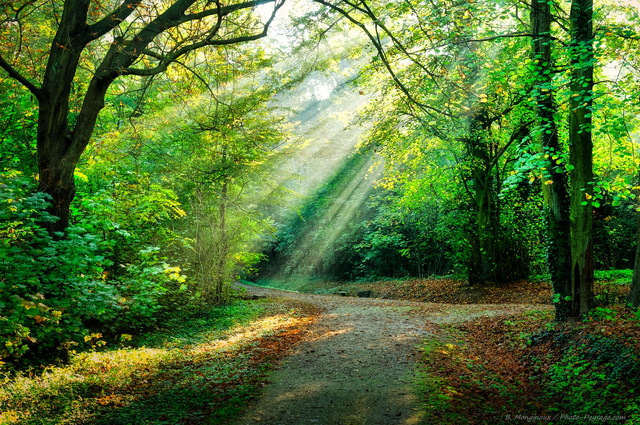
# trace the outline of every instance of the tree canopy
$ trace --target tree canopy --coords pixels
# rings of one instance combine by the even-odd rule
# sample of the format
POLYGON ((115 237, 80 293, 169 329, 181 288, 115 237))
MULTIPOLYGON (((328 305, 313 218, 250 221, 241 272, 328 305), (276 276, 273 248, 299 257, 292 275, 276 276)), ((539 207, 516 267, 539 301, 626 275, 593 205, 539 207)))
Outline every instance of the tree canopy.
POLYGON ((0 3, 0 58, 2 179, 0 270, 0 320, 5 324, 3 358, 19 359, 27 352, 53 353, 81 341, 92 329, 126 332, 173 310, 228 302, 232 282, 240 277, 260 279, 306 277, 341 280, 460 275, 471 285, 499 285, 524 278, 552 284, 558 320, 585 314, 600 302, 593 286, 595 269, 636 268, 629 303, 640 303, 640 253, 637 228, 638 60, 637 5, 575 0, 565 4, 543 1, 440 2, 324 0, 186 1, 123 1, 56 0, 0 3))

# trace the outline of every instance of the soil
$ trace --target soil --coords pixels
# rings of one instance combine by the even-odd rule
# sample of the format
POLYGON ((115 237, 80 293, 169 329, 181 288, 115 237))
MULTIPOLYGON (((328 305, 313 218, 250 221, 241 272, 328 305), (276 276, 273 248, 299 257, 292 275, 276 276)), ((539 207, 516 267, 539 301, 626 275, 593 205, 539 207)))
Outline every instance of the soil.
POLYGON ((416 367, 421 342, 433 336, 439 324, 458 323, 482 317, 521 312, 531 309, 552 308, 533 304, 443 304, 409 301, 329 295, 316 295, 288 292, 246 285, 249 295, 294 299, 312 304, 324 310, 304 340, 270 377, 270 381, 234 425, 262 424, 273 425, 398 425, 429 424, 419 396, 415 391, 416 367))
POLYGON ((358 292, 370 292, 373 297, 380 298, 398 299, 414 301, 425 301, 439 303, 464 304, 551 304, 552 298, 551 284, 544 282, 535 282, 522 280, 503 284, 488 283, 480 285, 469 285, 466 280, 443 278, 433 278, 429 279, 415 279, 400 281, 386 281, 357 284, 358 292))

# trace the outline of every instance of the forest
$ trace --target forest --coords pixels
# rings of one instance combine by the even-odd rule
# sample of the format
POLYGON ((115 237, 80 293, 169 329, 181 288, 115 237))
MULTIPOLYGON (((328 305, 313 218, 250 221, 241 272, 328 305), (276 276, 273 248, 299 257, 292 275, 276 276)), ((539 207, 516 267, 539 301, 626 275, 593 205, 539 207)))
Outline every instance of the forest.
MULTIPOLYGON (((80 353, 121 346, 172 321, 229 311, 252 318, 235 286, 238 282, 332 294, 339 285, 393 281, 396 286, 423 279, 508 292, 515 281, 549 290, 547 323, 562 326, 599 316, 616 319, 633 340, 640 317, 640 158, 640 3, 636 0, 390 0, 21 0, 0 2, 0 369, 6 385, 25 372, 71 362, 80 353)), ((626 413, 640 415, 639 403, 626 413)))

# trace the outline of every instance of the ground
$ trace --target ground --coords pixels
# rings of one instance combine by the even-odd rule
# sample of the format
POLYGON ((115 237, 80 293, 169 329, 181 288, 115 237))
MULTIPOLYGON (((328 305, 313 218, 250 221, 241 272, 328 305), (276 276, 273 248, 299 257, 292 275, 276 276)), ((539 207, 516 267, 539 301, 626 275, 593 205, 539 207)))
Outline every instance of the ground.
POLYGON ((628 284, 619 283, 608 272, 609 281, 595 286, 599 304, 587 317, 562 323, 554 322, 548 285, 522 282, 503 287, 485 286, 469 287, 458 281, 439 279, 365 283, 314 282, 308 289, 322 294, 309 294, 248 286, 246 300, 164 322, 162 327, 127 343, 96 345, 92 350, 72 354, 70 363, 6 376, 0 383, 0 424, 36 425, 45 423, 125 425, 249 425, 409 425, 413 424, 504 425, 516 423, 640 425, 640 313, 623 305, 628 284), (542 416, 565 419, 542 420, 542 416))
MULTIPOLYGON (((234 425, 262 424, 275 425, 352 425, 401 424, 405 425, 433 423, 433 416, 426 411, 422 397, 415 391, 416 367, 420 354, 419 347, 424 340, 435 336, 441 324, 464 322, 475 318, 523 312, 527 310, 551 307, 528 304, 456 304, 430 303, 374 298, 304 294, 257 287, 246 287, 251 295, 285 298, 310 303, 324 310, 311 327, 307 336, 277 370, 271 375, 269 384, 234 425)), ((380 283, 377 290, 386 291, 388 297, 392 288, 385 288, 380 283)))
MULTIPOLYGON (((386 281, 367 283, 357 283, 357 290, 352 291, 353 295, 371 290, 371 296, 383 298, 439 303, 462 304, 499 304, 503 303, 524 304, 547 304, 551 302, 552 293, 550 285, 544 282, 532 282, 523 280, 500 285, 490 284, 469 286, 465 280, 444 278, 434 278, 430 279, 415 279, 399 281, 386 281)), ((349 285, 343 288, 348 289, 349 285)))

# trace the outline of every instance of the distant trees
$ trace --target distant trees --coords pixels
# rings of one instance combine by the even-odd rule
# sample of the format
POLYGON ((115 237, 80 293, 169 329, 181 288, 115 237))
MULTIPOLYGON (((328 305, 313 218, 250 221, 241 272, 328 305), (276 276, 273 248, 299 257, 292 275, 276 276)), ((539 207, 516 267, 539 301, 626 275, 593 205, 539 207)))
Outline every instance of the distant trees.
MULTIPOLYGON (((607 138, 601 128, 611 128, 610 119, 598 115, 606 103, 617 100, 606 100, 618 82, 604 77, 595 55, 596 46, 602 50, 607 43, 620 48, 613 40, 630 39, 633 34, 624 18, 635 13, 622 6, 610 13, 618 22, 607 21, 605 15, 614 5, 605 5, 597 12, 590 0, 574 0, 566 11, 550 2, 533 0, 527 7, 530 20, 525 22, 521 3, 504 1, 489 4, 441 2, 426 7, 416 2, 389 2, 383 6, 370 2, 320 1, 363 30, 375 47, 375 64, 389 73, 397 90, 406 100, 404 106, 397 102, 395 110, 405 121, 398 120, 396 130, 408 129, 411 121, 421 122, 424 134, 448 141, 461 167, 464 150, 452 142, 465 139, 470 160, 466 166, 471 177, 468 186, 475 209, 469 248, 470 258, 469 281, 502 280, 488 271, 500 268, 497 250, 501 236, 496 232, 501 222, 487 190, 502 186, 514 189, 530 175, 532 183, 540 183, 544 194, 548 256, 559 319, 586 313, 594 305, 593 286, 593 213, 608 196, 618 197, 608 182, 599 182, 594 170, 594 131, 607 138), (478 148, 491 142, 485 138, 497 129, 501 119, 515 119, 527 126, 526 131, 510 133, 515 137, 511 152, 516 161, 508 160, 500 182, 481 165, 486 159, 478 148), (525 51, 528 40, 532 54, 530 60, 522 59, 517 67, 513 67, 518 50, 525 51), (495 114, 495 108, 511 96, 513 101, 508 114, 495 114), (474 65, 473 55, 483 55, 484 61, 474 65), (600 22, 603 27, 596 33, 593 22, 600 22), (527 116, 526 109, 533 106, 536 114, 527 116), (597 90, 595 82, 599 77, 603 88, 597 90), (500 54, 508 50, 512 57, 500 54)), ((379 141, 388 159, 400 158, 408 154, 404 145, 379 141)), ((634 72, 628 66, 617 75, 625 77, 634 72)), ((626 125, 631 125, 633 118, 626 118, 626 125)), ((624 194, 629 188, 617 188, 624 194)), ((513 264, 512 258, 503 264, 513 264)), ((508 139, 509 133, 499 136, 508 139)))

